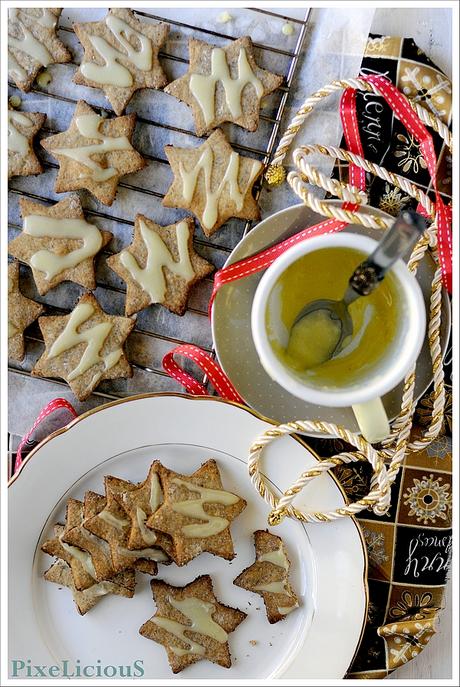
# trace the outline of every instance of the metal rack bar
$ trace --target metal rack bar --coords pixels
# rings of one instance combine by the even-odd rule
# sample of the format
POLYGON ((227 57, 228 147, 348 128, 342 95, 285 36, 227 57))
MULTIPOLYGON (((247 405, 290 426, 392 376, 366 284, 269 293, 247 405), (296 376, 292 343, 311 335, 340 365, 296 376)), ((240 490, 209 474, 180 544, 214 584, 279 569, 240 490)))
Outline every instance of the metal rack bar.
MULTIPOLYGON (((293 80, 306 39, 310 9, 307 10, 302 20, 260 8, 246 8, 252 12, 256 12, 281 19, 300 26, 299 33, 294 50, 285 50, 254 42, 256 48, 289 57, 290 61, 284 83, 278 90, 281 95, 274 117, 261 114, 260 118, 272 125, 266 146, 261 148, 232 143, 234 149, 261 157, 264 164, 267 164, 274 150, 293 80)), ((160 21, 164 21, 176 27, 188 29, 210 36, 231 40, 237 37, 226 34, 146 12, 136 11, 138 15, 160 21)), ((157 121, 143 117, 137 117, 137 121, 148 126, 159 127, 177 133, 204 140, 192 131, 169 124, 163 124, 157 121)), ((184 340, 136 327, 132 332, 176 345, 186 342, 184 340)), ((85 209, 85 213, 91 216, 125 225, 134 226, 134 221, 111 215, 100 210, 85 209)), ((30 92, 55 100, 75 105, 77 100, 66 96, 49 93, 33 86, 30 92)), ((120 187, 162 199, 164 194, 121 181, 120 187)), ((235 246, 221 246, 205 239, 195 238, 197 244, 229 254, 235 246)), ((55 202, 50 199, 36 194, 23 191, 19 189, 11 188, 10 193, 46 203, 55 202)), ((134 368, 163 377, 169 377, 164 371, 137 363, 132 363, 134 368)), ((110 393, 95 390, 93 395, 107 401, 124 397, 124 394, 110 393)), ((9 371, 27 377, 33 377, 29 371, 14 365, 9 365, 9 371)), ((162 51, 160 55, 164 58, 183 63, 189 62, 185 58, 162 51)), ((147 153, 140 153, 148 159, 159 164, 167 164, 167 160, 147 153)), ((124 289, 98 282, 99 287, 118 293, 125 293, 124 289)), ((48 312, 69 313, 67 309, 47 305, 48 312)), ((258 200, 262 187, 262 178, 254 187, 254 197, 258 200)), ((65 381, 40 377, 62 387, 68 387, 65 381)), ((40 337, 29 334, 25 338, 38 344, 44 342, 40 337)), ((189 311, 201 316, 208 316, 205 311, 188 307, 189 311)), ((253 221, 244 223, 243 236, 253 227, 253 221)), ((91 106, 97 111, 104 110, 110 114, 114 114, 108 107, 91 106)), ((59 166, 53 162, 46 161, 43 166, 54 169, 59 166)), ((73 32, 73 28, 60 26, 60 30, 73 32)), ((45 131, 50 134, 59 133, 48 127, 45 131)), ((14 224, 9 225, 16 230, 22 228, 14 224)), ((214 355, 213 349, 202 347, 208 351, 214 355)), ((13 90, 18 90, 14 84, 9 84, 13 90)), ((107 248, 103 253, 112 254, 107 248)))

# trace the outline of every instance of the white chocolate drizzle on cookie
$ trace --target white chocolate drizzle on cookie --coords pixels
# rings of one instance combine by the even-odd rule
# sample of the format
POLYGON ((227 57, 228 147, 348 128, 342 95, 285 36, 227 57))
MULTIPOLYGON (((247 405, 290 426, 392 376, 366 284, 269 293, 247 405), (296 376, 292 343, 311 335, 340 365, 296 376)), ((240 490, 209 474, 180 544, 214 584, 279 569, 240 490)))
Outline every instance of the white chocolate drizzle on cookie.
POLYGON ((178 478, 173 478, 172 483, 185 487, 189 491, 199 494, 200 498, 170 503, 172 510, 187 517, 204 521, 205 524, 187 524, 182 526, 181 531, 185 537, 194 538, 206 538, 220 533, 229 525, 229 521, 225 518, 209 514, 204 511, 203 505, 214 503, 226 505, 235 505, 239 500, 238 496, 229 492, 219 489, 213 489, 202 487, 178 478))
POLYGON ((146 548, 137 550, 124 548, 125 547, 119 547, 119 553, 129 558, 141 558, 150 560, 158 562, 163 562, 169 560, 167 555, 160 549, 146 548))
POLYGON ((130 88, 133 84, 133 76, 129 70, 122 62, 129 61, 138 69, 142 71, 148 71, 152 69, 152 42, 150 38, 136 30, 120 18, 110 13, 105 17, 105 22, 118 44, 123 48, 123 52, 110 45, 102 36, 90 35, 88 37, 94 49, 104 61, 103 65, 92 62, 83 62, 80 67, 81 73, 88 79, 96 83, 123 88, 130 88), (139 47, 135 48, 132 43, 133 38, 139 47))
MULTIPOLYGON (((52 345, 47 355, 50 360, 82 343, 87 344, 79 363, 67 376, 67 380, 71 381, 83 374, 92 367, 103 362, 104 370, 108 370, 115 366, 123 354, 122 348, 120 347, 102 356, 100 352, 113 327, 110 322, 102 322, 79 332, 79 327, 89 320, 94 313, 94 307, 89 303, 79 303, 70 315, 65 328, 52 345)), ((101 378, 103 371, 96 373, 95 378, 101 378)))
POLYGON ((175 636, 187 645, 186 649, 169 644, 168 648, 180 657, 186 654, 194 654, 203 656, 207 650, 198 642, 191 639, 184 634, 186 630, 209 637, 222 644, 226 643, 228 638, 227 632, 217 623, 213 620, 212 615, 216 609, 215 605, 211 603, 195 597, 191 597, 180 600, 176 599, 169 595, 167 599, 173 608, 177 610, 192 622, 189 626, 172 619, 156 616, 151 619, 153 623, 175 636))
POLYGON ((131 523, 129 520, 120 518, 114 515, 104 508, 99 514, 98 512, 98 517, 108 524, 120 530, 122 530, 131 523))
POLYGON ((286 579, 281 579, 283 580, 264 583, 254 586, 254 589, 260 591, 265 591, 265 592, 281 594, 287 593, 286 588, 286 579))
POLYGON ((90 176, 95 182, 102 182, 111 178, 117 174, 117 170, 113 167, 103 167, 99 161, 94 160, 91 156, 105 154, 120 150, 135 150, 126 136, 113 137, 105 135, 98 130, 105 119, 96 113, 94 113, 77 116, 75 122, 80 134, 86 138, 93 139, 97 139, 98 143, 72 148, 56 148, 53 152, 57 155, 61 155, 72 159, 86 167, 90 170, 87 174, 81 172, 80 177, 90 176))
POLYGON ((142 508, 138 507, 136 509, 136 516, 137 522, 142 538, 144 542, 150 545, 155 544, 157 540, 157 536, 155 532, 147 527, 145 523, 148 516, 142 508))
POLYGON ((241 99, 244 88, 248 85, 253 86, 259 99, 263 96, 264 90, 263 84, 255 75, 249 63, 245 49, 241 47, 238 58, 238 76, 234 79, 231 75, 225 52, 222 48, 213 48, 211 54, 211 73, 207 75, 193 73, 190 78, 190 91, 198 102, 207 126, 215 119, 215 97, 216 85, 219 81, 224 88, 226 104, 233 118, 237 119, 243 114, 241 99))
MULTIPOLYGON (((254 587, 255 590, 278 594, 284 594, 290 597, 288 586, 287 574, 289 570, 289 562, 283 547, 282 545, 278 549, 264 553, 257 557, 257 561, 261 562, 268 562, 278 567, 282 568, 285 572, 285 577, 278 581, 260 584, 254 587)), ((299 606, 296 602, 290 606, 278 606, 279 614, 286 615, 299 606)))
MULTIPOLYGON (((204 174, 205 194, 205 207, 202 214, 202 224, 207 229, 211 229, 217 221, 218 215, 218 204, 225 187, 228 186, 228 194, 236 207, 237 211, 241 211, 244 204, 245 194, 240 191, 238 182, 240 157, 235 151, 231 152, 225 172, 216 189, 212 190, 212 176, 214 160, 213 150, 209 147, 205 147, 197 162, 190 170, 186 170, 182 162, 179 167, 182 183, 182 191, 185 201, 191 204, 201 170, 204 174)), ((263 164, 254 160, 246 188, 250 186, 263 164)))
POLYGON ((24 114, 13 110, 8 110, 8 151, 19 153, 24 156, 28 153, 30 146, 28 138, 17 129, 15 125, 16 124, 29 128, 33 126, 33 122, 24 114))
POLYGON ((135 257, 127 250, 122 251, 120 255, 120 262, 128 271, 132 277, 150 297, 151 303, 160 303, 164 301, 166 292, 166 283, 163 271, 165 267, 173 273, 186 281, 192 280, 195 274, 189 254, 189 228, 187 222, 180 222, 176 227, 177 248, 179 255, 179 259, 176 263, 166 245, 157 233, 140 220, 139 225, 141 235, 147 250, 147 257, 145 269, 140 267, 135 257))
MULTIPOLYGON (((24 53, 44 67, 53 62, 53 57, 43 43, 35 37, 31 31, 25 25, 18 15, 20 9, 12 7, 9 11, 9 21, 18 25, 22 33, 22 37, 18 39, 8 34, 8 47, 16 49, 24 53)), ((44 27, 53 29, 56 25, 57 21, 57 17, 48 9, 41 8, 42 15, 33 19, 44 27)), ((16 74, 19 80, 23 80, 27 78, 27 72, 17 61, 9 49, 9 71, 16 74)))
POLYGON ((269 562, 277 566, 283 568, 287 572, 289 569, 289 562, 285 553, 282 546, 280 548, 273 551, 270 551, 260 555, 257 560, 260 562, 269 562))
MULTIPOLYGON (((151 529, 146 526, 146 521, 149 516, 145 512, 139 505, 136 509, 136 519, 142 538, 146 544, 152 545, 156 543, 157 539, 157 534, 151 529)), ((153 473, 151 478, 150 489, 150 496, 149 500, 150 514, 154 513, 162 503, 163 499, 163 494, 157 473, 153 473)))
POLYGON ((24 218, 23 232, 33 237, 68 240, 79 240, 83 242, 81 247, 64 254, 58 254, 46 249, 41 250, 31 256, 30 263, 32 268, 45 273, 46 279, 51 279, 64 270, 75 267, 83 261, 94 256, 100 250, 103 240, 101 233, 95 225, 91 224, 80 218, 55 218, 39 215, 30 215, 24 218))
POLYGON ((70 545, 63 541, 63 535, 62 533, 58 540, 66 552, 70 554, 73 558, 77 559, 88 574, 94 579, 96 579, 96 574, 92 560, 91 555, 75 546, 70 545))

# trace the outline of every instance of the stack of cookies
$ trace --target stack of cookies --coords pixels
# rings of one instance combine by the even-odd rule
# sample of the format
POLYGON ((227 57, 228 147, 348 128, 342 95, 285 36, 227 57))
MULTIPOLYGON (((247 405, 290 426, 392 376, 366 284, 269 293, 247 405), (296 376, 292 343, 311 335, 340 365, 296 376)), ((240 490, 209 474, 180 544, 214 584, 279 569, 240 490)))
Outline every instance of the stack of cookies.
MULTIPOLYGON (((190 475, 178 474, 154 460, 145 480, 138 484, 112 476, 105 476, 105 495, 89 491, 84 496, 83 502, 70 498, 67 503, 65 523, 54 525, 54 537, 42 544, 42 550, 57 559, 44 574, 45 579, 71 589, 79 614, 84 615, 104 596, 112 594, 130 597, 134 596, 136 571, 156 576, 159 564, 184 566, 205 551, 231 561, 235 554, 230 528, 231 523, 245 508, 247 502, 236 494, 224 489, 217 463, 212 458, 190 475)), ((177 673, 190 664, 206 659, 225 667, 231 666, 228 636, 246 617, 245 612, 220 604, 214 594, 212 580, 209 575, 202 575, 183 587, 175 587, 164 581, 152 580, 151 587, 157 610, 154 616, 142 625, 139 634, 165 646, 172 671, 177 673)), ((290 565, 284 545, 280 538, 267 532, 256 531, 256 562, 236 577, 235 585, 262 595, 270 623, 278 622, 298 606, 298 600, 288 580, 290 565)))

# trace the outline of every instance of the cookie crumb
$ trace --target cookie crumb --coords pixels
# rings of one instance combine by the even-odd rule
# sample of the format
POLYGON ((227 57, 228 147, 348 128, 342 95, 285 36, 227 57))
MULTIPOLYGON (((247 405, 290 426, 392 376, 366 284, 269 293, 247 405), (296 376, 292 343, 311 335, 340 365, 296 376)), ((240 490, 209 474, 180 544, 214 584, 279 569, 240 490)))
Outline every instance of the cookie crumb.
POLYGON ((282 27, 282 33, 287 36, 289 36, 293 34, 294 33, 294 29, 291 23, 285 23, 282 27))
POLYGON ((21 98, 19 96, 15 95, 9 98, 9 104, 10 104, 12 108, 16 109, 20 107, 22 102, 21 98))
POLYGON ((218 23, 227 23, 233 19, 232 15, 230 15, 227 11, 223 11, 225 12, 220 13, 217 18, 218 23))
POLYGON ((258 642, 256 641, 258 640, 249 640, 249 642, 252 646, 256 646, 258 642))
POLYGON ((51 82, 52 78, 50 74, 47 70, 43 70, 38 76, 36 80, 39 86, 44 88, 45 87, 51 82))

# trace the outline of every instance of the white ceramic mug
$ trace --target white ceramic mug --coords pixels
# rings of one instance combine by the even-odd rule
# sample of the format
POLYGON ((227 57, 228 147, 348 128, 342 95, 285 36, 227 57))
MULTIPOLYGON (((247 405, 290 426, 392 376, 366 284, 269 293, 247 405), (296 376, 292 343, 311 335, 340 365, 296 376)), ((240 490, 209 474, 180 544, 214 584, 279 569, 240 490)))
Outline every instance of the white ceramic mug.
MULTIPOLYGON (((393 341, 382 356, 381 360, 366 377, 348 385, 341 385, 331 390, 309 384, 292 369, 284 365, 275 353, 269 340, 266 325, 267 308, 271 308, 270 317, 272 325, 276 310, 270 300, 273 288, 281 276, 290 265, 305 255, 321 249, 338 247, 351 248, 370 254, 375 248, 378 242, 364 235, 341 232, 311 238, 290 248, 277 259, 266 271, 258 285, 252 307, 251 325, 254 342, 262 365, 271 378, 295 396, 311 403, 330 407, 351 406, 363 436, 372 443, 380 441, 390 433, 389 421, 380 397, 396 386, 404 377, 416 361, 423 343, 426 329, 426 319, 424 299, 418 283, 402 260, 398 260, 391 269, 397 285, 400 302, 396 332, 393 341)), ((273 329, 276 331, 276 321, 273 329)))

